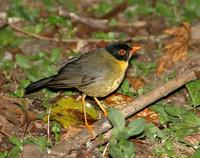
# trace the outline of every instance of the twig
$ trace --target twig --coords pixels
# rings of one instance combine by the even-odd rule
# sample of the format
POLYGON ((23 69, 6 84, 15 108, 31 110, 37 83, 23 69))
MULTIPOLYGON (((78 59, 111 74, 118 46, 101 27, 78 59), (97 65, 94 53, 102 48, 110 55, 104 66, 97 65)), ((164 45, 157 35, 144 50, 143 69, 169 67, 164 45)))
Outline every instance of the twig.
POLYGON ((106 19, 97 19, 88 17, 84 17, 77 14, 73 12, 70 12, 62 7, 59 7, 58 11, 58 15, 61 16, 67 17, 73 19, 71 20, 82 24, 83 24, 88 27, 95 30, 101 30, 107 32, 115 30, 116 31, 121 31, 125 32, 129 34, 133 34, 133 32, 137 29, 132 29, 134 28, 138 28, 145 27, 147 23, 143 21, 141 22, 131 23, 127 23, 117 22, 117 25, 111 26, 109 25, 109 21, 106 19))
MULTIPOLYGON (((179 88, 187 83, 197 79, 200 78, 200 71, 195 72, 193 71, 188 71, 178 76, 172 80, 171 80, 160 86, 154 90, 143 96, 128 104, 124 108, 120 110, 124 117, 126 118, 134 114, 148 106, 158 100, 166 96, 175 90, 179 88)), ((51 150, 54 154, 54 156, 50 155, 48 155, 49 158, 53 158, 57 152, 56 156, 59 157, 65 157, 71 152, 74 150, 79 150, 85 144, 90 140, 94 139, 94 138, 103 133, 107 131, 111 128, 111 125, 107 119, 104 118, 94 123, 93 128, 94 126, 94 137, 91 137, 91 136, 86 129, 83 130, 75 136, 74 137, 64 141, 57 145, 51 150)))
MULTIPOLYGON (((44 40, 52 42, 56 42, 56 43, 60 42, 69 43, 76 43, 80 40, 83 40, 87 42, 92 42, 97 43, 103 41, 107 42, 118 41, 117 39, 113 40, 109 39, 95 39, 91 38, 87 39, 78 39, 80 38, 74 39, 65 39, 51 38, 43 36, 29 32, 26 31, 18 27, 11 23, 9 23, 9 26, 14 30, 23 34, 40 40, 44 40)), ((168 37, 167 35, 161 35, 157 36, 153 35, 148 35, 150 36, 137 36, 130 39, 128 39, 136 42, 143 41, 149 41, 147 40, 154 41, 159 41, 168 37)))
POLYGON ((48 114, 47 123, 47 141, 50 142, 50 121, 51 109, 51 105, 48 110, 48 114))
POLYGON ((104 149, 103 153, 103 157, 105 157, 106 152, 109 146, 109 143, 107 143, 104 149))
POLYGON ((58 10, 58 15, 61 16, 68 17, 77 22, 83 23, 84 24, 90 27, 91 28, 103 30, 106 30, 108 26, 109 21, 105 19, 101 19, 101 20, 88 17, 86 17, 80 16, 72 12, 68 12, 70 11, 64 9, 63 7, 59 7, 58 10))

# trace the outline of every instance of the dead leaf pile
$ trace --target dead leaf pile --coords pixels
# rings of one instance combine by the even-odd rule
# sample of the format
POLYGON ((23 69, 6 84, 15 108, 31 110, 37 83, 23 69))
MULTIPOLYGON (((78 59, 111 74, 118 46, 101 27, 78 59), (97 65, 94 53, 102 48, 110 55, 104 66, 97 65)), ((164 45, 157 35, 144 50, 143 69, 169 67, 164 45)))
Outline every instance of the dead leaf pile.
POLYGON ((164 32, 172 37, 172 39, 168 41, 164 48, 164 54, 159 60, 157 70, 157 75, 161 75, 166 69, 170 69, 177 61, 182 61, 186 60, 187 56, 188 49, 191 33, 191 28, 189 24, 190 23, 182 23, 180 27, 177 27, 170 29, 165 30, 164 32))

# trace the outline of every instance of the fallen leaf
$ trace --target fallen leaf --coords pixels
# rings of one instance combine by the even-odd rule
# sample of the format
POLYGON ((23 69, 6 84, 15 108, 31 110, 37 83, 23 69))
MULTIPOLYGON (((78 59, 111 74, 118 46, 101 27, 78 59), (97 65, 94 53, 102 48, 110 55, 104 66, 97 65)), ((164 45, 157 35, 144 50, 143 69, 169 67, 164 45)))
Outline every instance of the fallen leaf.
POLYGON ((128 77, 129 82, 134 89, 137 90, 141 88, 145 85, 145 82, 143 78, 139 77, 128 77))
POLYGON ((159 123, 159 119, 158 114, 151 110, 152 109, 146 108, 145 109, 141 111, 129 119, 131 120, 131 121, 137 118, 144 118, 147 122, 151 122, 156 124, 157 125, 161 124, 159 123))
POLYGON ((158 66, 156 71, 157 73, 157 75, 161 75, 166 69, 170 69, 177 61, 182 61, 186 60, 187 56, 188 48, 189 41, 191 36, 191 28, 189 24, 185 22, 183 22, 181 26, 170 29, 165 30, 164 33, 168 34, 168 35, 172 36, 172 39, 168 41, 164 48, 164 55, 161 57, 160 58, 158 62, 158 66))
POLYGON ((123 107, 124 106, 129 102, 133 101, 133 98, 123 94, 117 93, 113 93, 115 94, 110 95, 104 100, 106 104, 110 107, 114 107, 118 109, 119 108, 123 107))
MULTIPOLYGON (((77 125, 84 124, 84 116, 82 108, 82 104, 81 100, 77 100, 71 97, 66 97, 56 101, 58 102, 54 105, 56 106, 52 108, 51 111, 50 119, 53 120, 57 121, 59 123, 65 128, 69 127, 71 125, 77 125)), ((86 110, 88 122, 94 122, 97 118, 97 113, 93 106, 91 104, 87 103, 86 104, 86 110)), ((47 119, 47 116, 46 115, 43 119, 46 123, 47 119)))
POLYGON ((194 146, 195 146, 199 145, 200 139, 200 134, 196 133, 185 137, 184 140, 185 141, 193 145, 194 146))

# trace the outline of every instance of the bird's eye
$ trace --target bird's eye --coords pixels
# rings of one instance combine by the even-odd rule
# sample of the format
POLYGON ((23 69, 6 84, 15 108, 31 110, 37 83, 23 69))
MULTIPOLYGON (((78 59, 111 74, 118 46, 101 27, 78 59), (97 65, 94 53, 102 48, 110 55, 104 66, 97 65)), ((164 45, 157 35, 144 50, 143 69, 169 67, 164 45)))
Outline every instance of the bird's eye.
POLYGON ((120 49, 118 52, 119 56, 120 54, 121 56, 126 54, 126 51, 124 49, 120 49))

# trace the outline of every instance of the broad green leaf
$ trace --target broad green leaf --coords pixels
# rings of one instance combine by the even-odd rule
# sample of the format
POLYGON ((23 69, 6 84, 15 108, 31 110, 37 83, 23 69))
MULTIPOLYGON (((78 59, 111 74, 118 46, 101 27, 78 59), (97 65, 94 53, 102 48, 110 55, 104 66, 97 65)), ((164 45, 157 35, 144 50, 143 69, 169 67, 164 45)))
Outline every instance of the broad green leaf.
POLYGON ((162 16, 167 17, 172 17, 173 16, 171 8, 167 5, 166 5, 164 1, 158 1, 156 4, 156 13, 157 13, 162 16))
POLYGON ((108 118, 113 126, 116 127, 120 132, 125 126, 125 120, 123 116, 118 110, 111 108, 109 109, 108 118))
POLYGON ((124 158, 124 156, 119 147, 115 145, 111 145, 108 152, 109 152, 109 156, 110 154, 112 158, 124 158))
POLYGON ((192 102, 193 106, 195 106, 195 107, 200 105, 200 80, 196 80, 196 81, 191 82, 187 84, 186 85, 187 88, 189 92, 192 102))
POLYGON ((175 133, 176 139, 177 137, 180 141, 181 140, 185 137, 192 134, 193 132, 194 134, 194 130, 192 129, 187 129, 189 128, 183 129, 184 128, 180 128, 176 130, 175 133))
POLYGON ((168 150, 172 150, 173 148, 173 140, 171 139, 169 139, 165 142, 165 146, 168 150))
POLYGON ((55 135, 55 140, 57 143, 60 139, 61 135, 60 136, 61 126, 56 122, 54 122, 52 126, 51 130, 55 135))
POLYGON ((129 88, 130 86, 128 80, 125 79, 122 83, 120 87, 122 89, 123 93, 128 93, 129 92, 129 88))
POLYGON ((31 67, 29 63, 29 58, 20 54, 17 54, 16 57, 16 61, 18 65, 22 68, 30 68, 31 67))
POLYGON ((200 156, 200 148, 199 148, 197 149, 196 149, 192 156, 192 158, 199 158, 200 156))
MULTIPOLYGON (((124 139, 128 139, 130 137, 127 132, 126 130, 121 130, 123 131, 117 131, 117 134, 115 139, 117 140, 124 139)), ((112 134, 113 136, 113 132, 112 130, 112 134)))
POLYGON ((43 151, 45 149, 48 143, 47 144, 47 140, 45 136, 41 136, 40 138, 39 136, 35 142, 36 146, 37 144, 43 151))
POLYGON ((135 147, 133 143, 125 139, 121 139, 118 144, 120 149, 121 149, 122 152, 124 156, 124 158, 133 158, 135 155, 135 147))
MULTIPOLYGON (((51 112, 50 119, 56 121, 65 128, 66 128, 71 125, 85 124, 84 123, 84 118, 83 113, 82 104, 81 100, 77 101, 74 98, 70 97, 65 97, 60 100, 55 104, 56 106, 51 109, 51 112)), ((97 119, 97 113, 93 106, 91 104, 87 103, 86 104, 86 111, 88 120, 93 120, 93 121, 97 119)), ((47 116, 45 116, 43 121, 47 121, 47 116)))
POLYGON ((48 17, 48 21, 51 25, 55 25, 59 23, 60 21, 60 17, 55 15, 50 16, 48 17))
POLYGON ((34 144, 38 146, 43 150, 47 147, 51 147, 51 145, 49 141, 48 143, 46 136, 35 137, 31 136, 32 137, 28 137, 24 140, 23 144, 34 144))
POLYGON ((60 49, 58 48, 54 48, 51 53, 51 56, 50 61, 53 62, 54 62, 59 59, 60 55, 60 49))
POLYGON ((161 130, 156 126, 152 123, 148 123, 146 126, 145 131, 146 136, 151 140, 155 140, 155 138, 159 138, 163 140, 166 140, 168 136, 167 137, 167 133, 169 133, 170 132, 163 130, 161 130))
POLYGON ((184 124, 188 127, 193 127, 200 126, 200 117, 198 117, 198 115, 196 113, 192 112, 187 112, 187 114, 183 116, 183 124, 184 124))
POLYGON ((166 112, 170 115, 181 118, 183 114, 184 115, 187 111, 186 110, 180 107, 174 106, 166 106, 165 109, 166 112))
POLYGON ((164 106, 156 104, 152 106, 151 109, 155 112, 159 114, 159 119, 161 124, 164 124, 168 122, 169 120, 168 115, 165 110, 164 107, 164 106))
POLYGON ((38 34, 42 32, 44 28, 44 25, 40 23, 38 23, 35 27, 35 33, 38 34))
POLYGON ((10 150, 8 154, 8 158, 19 158, 19 154, 22 152, 22 148, 20 146, 16 146, 14 147, 10 150))
POLYGON ((0 154, 0 158, 7 158, 8 152, 9 151, 1 151, 0 154))
POLYGON ((128 124, 128 125, 125 129, 129 136, 134 136, 140 134, 144 131, 146 124, 145 120, 142 118, 138 119, 137 119, 128 124))
POLYGON ((22 144, 20 139, 14 136, 10 136, 9 139, 10 142, 14 145, 21 146, 22 144))

